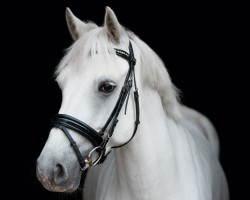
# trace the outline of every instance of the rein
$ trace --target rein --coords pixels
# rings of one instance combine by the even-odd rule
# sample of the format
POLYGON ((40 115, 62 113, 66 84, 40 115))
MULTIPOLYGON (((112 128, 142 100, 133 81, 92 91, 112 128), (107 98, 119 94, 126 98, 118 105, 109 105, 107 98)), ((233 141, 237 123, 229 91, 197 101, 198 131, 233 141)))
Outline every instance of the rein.
POLYGON ((127 105, 129 97, 130 91, 134 81, 134 99, 136 112, 136 116, 133 133, 130 139, 125 143, 121 145, 112 147, 113 148, 117 148, 121 147, 125 145, 131 141, 135 135, 139 122, 140 124, 139 117, 140 113, 139 104, 139 96, 138 89, 136 83, 135 72, 134 67, 136 63, 136 59, 134 58, 134 54, 131 42, 129 42, 129 53, 123 50, 119 49, 114 49, 117 55, 127 60, 129 65, 129 69, 127 74, 122 88, 118 99, 108 119, 101 130, 98 132, 90 126, 83 122, 69 115, 63 114, 57 114, 52 117, 50 121, 51 128, 55 127, 61 129, 65 134, 69 140, 71 145, 74 150, 76 154, 82 171, 94 165, 103 163, 109 154, 105 155, 107 143, 112 136, 115 128, 118 122, 118 117, 122 107, 126 99, 125 110, 125 115, 126 113, 127 105), (75 131, 88 139, 92 143, 94 147, 89 153, 86 158, 82 156, 78 147, 76 143, 73 139, 69 133, 67 129, 75 131), (98 158, 94 162, 91 156, 95 151, 99 154, 98 158), (106 135, 103 133, 110 127, 106 135))

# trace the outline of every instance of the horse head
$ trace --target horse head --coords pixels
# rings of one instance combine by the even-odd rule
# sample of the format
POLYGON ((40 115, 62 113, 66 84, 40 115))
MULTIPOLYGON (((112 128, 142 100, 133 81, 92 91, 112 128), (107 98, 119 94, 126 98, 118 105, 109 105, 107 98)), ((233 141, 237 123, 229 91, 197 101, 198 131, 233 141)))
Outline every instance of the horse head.
POLYGON ((136 77, 138 81, 138 87, 135 82, 135 73, 139 75, 140 67, 140 60, 138 55, 138 50, 128 36, 133 33, 127 31, 118 21, 116 16, 110 8, 106 6, 104 25, 100 27, 91 22, 84 22, 73 15, 69 8, 66 9, 66 19, 69 31, 74 41, 68 50, 55 71, 56 81, 62 93, 62 101, 59 113, 52 120, 52 127, 45 145, 37 161, 37 176, 44 187, 51 191, 64 192, 70 192, 76 190, 80 183, 82 171, 88 167, 104 159, 113 147, 121 146, 131 140, 135 133, 139 122, 138 116, 139 108, 137 87, 141 88, 140 81, 140 77, 136 77), (130 93, 131 88, 136 92, 133 96, 131 91, 130 93))

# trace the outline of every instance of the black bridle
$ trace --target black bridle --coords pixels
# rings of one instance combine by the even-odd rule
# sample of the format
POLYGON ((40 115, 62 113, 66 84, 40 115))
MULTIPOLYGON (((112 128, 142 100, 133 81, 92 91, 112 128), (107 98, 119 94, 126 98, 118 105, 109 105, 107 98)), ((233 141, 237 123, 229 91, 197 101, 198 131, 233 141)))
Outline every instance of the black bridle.
POLYGON ((119 97, 108 119, 102 129, 98 132, 85 123, 71 116, 64 114, 57 114, 52 117, 50 121, 52 128, 55 127, 61 129, 65 134, 69 140, 76 154, 82 170, 86 169, 90 166, 102 163, 106 159, 107 155, 105 155, 106 150, 106 146, 109 140, 112 136, 118 121, 118 117, 122 107, 126 99, 125 111, 125 115, 130 91, 134 81, 134 89, 135 87, 134 96, 135 106, 136 112, 136 116, 133 133, 130 139, 125 143, 119 146, 111 147, 116 148, 121 147, 125 145, 132 140, 137 130, 138 124, 140 123, 139 118, 140 113, 139 106, 139 97, 138 90, 136 84, 135 74, 134 67, 136 63, 136 59, 134 57, 133 49, 131 44, 129 41, 129 53, 123 50, 118 49, 114 48, 117 55, 127 60, 129 64, 129 69, 125 79, 125 81, 120 93, 119 97), (82 156, 75 142, 69 133, 67 129, 73 130, 87 138, 93 145, 94 147, 86 158, 82 156), (97 159, 93 163, 91 155, 95 150, 99 155, 97 159), (104 133, 107 129, 110 125, 108 132, 105 137, 104 133), (88 164, 88 166, 85 165, 88 164))

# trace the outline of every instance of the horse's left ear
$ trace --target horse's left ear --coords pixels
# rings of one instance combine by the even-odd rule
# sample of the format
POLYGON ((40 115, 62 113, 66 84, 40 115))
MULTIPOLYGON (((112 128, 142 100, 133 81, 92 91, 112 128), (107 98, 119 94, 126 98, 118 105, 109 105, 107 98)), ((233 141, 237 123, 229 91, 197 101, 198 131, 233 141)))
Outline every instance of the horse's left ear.
POLYGON ((111 40, 115 42, 115 43, 119 43, 120 42, 121 34, 122 31, 120 30, 122 29, 120 24, 115 14, 111 8, 107 6, 106 8, 105 17, 104 26, 106 29, 107 33, 111 40))

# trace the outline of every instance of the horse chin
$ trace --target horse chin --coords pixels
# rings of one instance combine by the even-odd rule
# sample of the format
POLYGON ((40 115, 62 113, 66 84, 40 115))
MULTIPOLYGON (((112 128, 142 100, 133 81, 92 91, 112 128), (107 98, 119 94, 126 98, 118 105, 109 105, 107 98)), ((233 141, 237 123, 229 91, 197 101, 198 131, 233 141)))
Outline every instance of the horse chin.
POLYGON ((81 179, 81 171, 78 169, 73 170, 73 168, 69 167, 68 170, 68 176, 62 180, 55 175, 55 174, 59 173, 55 170, 54 169, 51 173, 45 172, 47 171, 40 169, 38 166, 36 172, 38 180, 40 181, 44 188, 52 192, 64 192, 69 193, 73 192, 78 189, 81 179))
POLYGON ((46 189, 52 192, 64 192, 69 193, 73 192, 78 189, 79 184, 74 184, 76 183, 65 185, 54 185, 49 182, 45 182, 43 183, 42 183, 45 189, 46 189))

